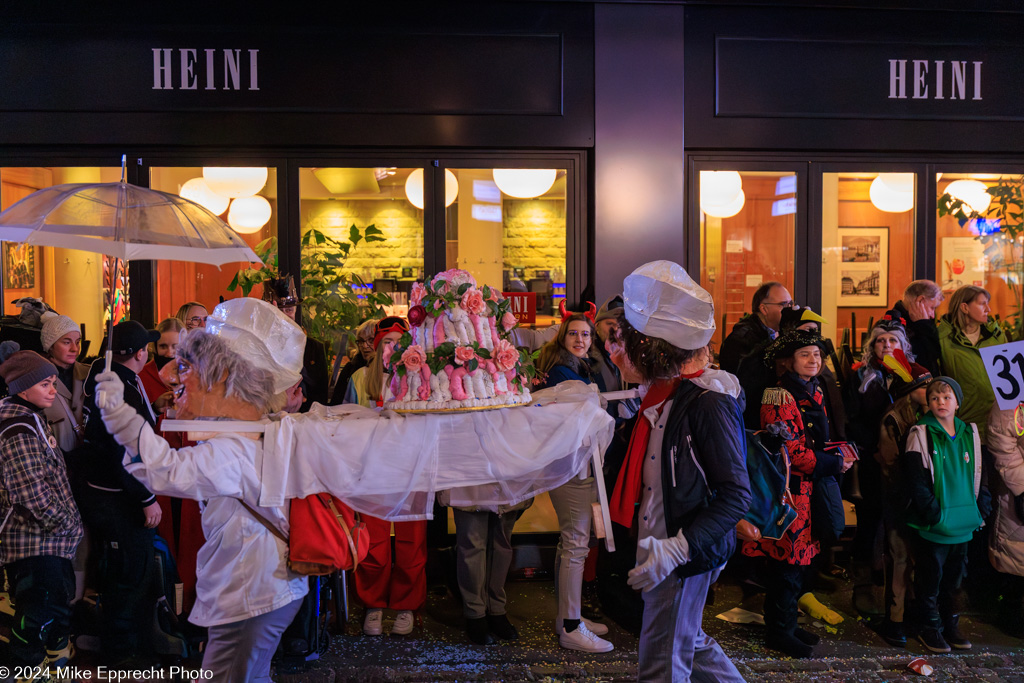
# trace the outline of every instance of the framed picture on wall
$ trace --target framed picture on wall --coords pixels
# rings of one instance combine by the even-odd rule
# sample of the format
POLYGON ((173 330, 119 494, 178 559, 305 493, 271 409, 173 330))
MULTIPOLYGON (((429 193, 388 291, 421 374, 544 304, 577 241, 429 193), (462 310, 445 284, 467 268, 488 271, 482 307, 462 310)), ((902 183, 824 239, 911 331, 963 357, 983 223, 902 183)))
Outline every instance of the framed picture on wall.
POLYGON ((3 242, 3 279, 4 289, 34 289, 36 280, 35 265, 35 247, 27 244, 17 244, 9 242, 3 242))
POLYGON ((402 278, 410 278, 414 277, 414 269, 411 267, 403 267, 401 270, 402 278))
POLYGON ((888 289, 888 227, 838 227, 838 236, 840 255, 840 261, 838 269, 838 293, 837 304, 841 307, 887 307, 888 289))

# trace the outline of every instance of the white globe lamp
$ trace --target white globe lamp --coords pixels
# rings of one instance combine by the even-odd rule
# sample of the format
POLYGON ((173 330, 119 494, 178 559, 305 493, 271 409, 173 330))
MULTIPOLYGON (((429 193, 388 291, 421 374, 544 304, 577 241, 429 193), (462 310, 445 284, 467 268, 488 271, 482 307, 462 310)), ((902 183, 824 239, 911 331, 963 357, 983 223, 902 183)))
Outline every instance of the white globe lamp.
POLYGON ((517 198, 533 198, 544 194, 550 190, 557 176, 557 170, 553 169, 493 169, 493 178, 495 183, 504 194, 517 198))
POLYGON ((182 186, 179 192, 180 196, 196 203, 207 209, 212 213, 219 216, 227 209, 230 202, 230 199, 214 192, 209 188, 204 179, 200 177, 196 177, 189 180, 182 186))
POLYGON ((250 234, 259 232, 270 220, 272 212, 270 204, 264 197, 257 195, 250 197, 239 198, 232 201, 228 213, 227 222, 235 231, 241 234, 250 234))
POLYGON ((884 212, 899 213, 911 210, 914 205, 914 173, 880 173, 872 182, 869 189, 869 196, 872 203, 875 207, 884 212))
POLYGON ((264 167, 203 167, 203 177, 208 187, 214 192, 225 197, 233 198, 251 197, 264 188, 268 178, 268 169, 264 167))
MULTIPOLYGON (((417 209, 424 209, 423 188, 423 169, 417 168, 410 173, 405 184, 405 190, 407 198, 417 209)), ((445 168, 445 207, 450 206, 457 198, 459 189, 457 178, 451 170, 445 168)))
POLYGON ((951 182, 946 188, 946 192, 956 199, 960 200, 966 205, 965 212, 969 214, 973 211, 982 215, 989 207, 992 197, 987 191, 987 186, 982 182, 971 179, 962 179, 951 182))

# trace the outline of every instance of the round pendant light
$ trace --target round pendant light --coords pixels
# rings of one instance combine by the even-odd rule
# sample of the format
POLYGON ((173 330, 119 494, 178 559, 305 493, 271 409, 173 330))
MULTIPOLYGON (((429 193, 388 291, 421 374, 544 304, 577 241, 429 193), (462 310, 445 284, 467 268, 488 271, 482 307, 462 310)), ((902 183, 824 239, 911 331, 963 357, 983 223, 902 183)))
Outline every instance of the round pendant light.
POLYGON ((914 173, 880 173, 872 182, 869 189, 869 196, 872 203, 875 207, 882 211, 894 213, 901 213, 911 210, 914 205, 914 173))
POLYGON ((219 216, 227 209, 230 199, 214 192, 209 188, 204 179, 200 177, 196 177, 189 180, 181 187, 179 195, 184 198, 199 204, 207 209, 212 213, 219 216))
POLYGON ((252 196, 259 192, 266 184, 268 177, 268 169, 264 167, 203 167, 203 177, 208 187, 214 192, 228 198, 239 198, 252 196))
POLYGON ((710 216, 720 218, 728 218, 737 215, 745 203, 745 194, 742 189, 742 179, 739 173, 734 171, 700 171, 700 205, 703 212, 710 216))
POLYGON ((973 211, 982 215, 989 207, 992 197, 987 191, 987 186, 978 180, 968 179, 954 180, 947 186, 945 191, 953 197, 960 200, 966 205, 965 212, 969 214, 973 211))
MULTIPOLYGON (((417 168, 410 173, 405 184, 405 190, 407 198, 417 209, 424 209, 423 188, 423 169, 417 168)), ((445 207, 450 206, 457 198, 459 189, 457 178, 451 170, 445 168, 445 207)))
POLYGON ((518 198, 533 198, 544 194, 550 190, 557 176, 557 170, 553 169, 493 169, 492 175, 495 183, 504 194, 518 198))
POLYGON ((249 197, 239 198, 232 201, 228 213, 227 222, 235 231, 241 234, 250 234, 258 232, 264 227, 271 218, 272 210, 270 204, 264 197, 258 195, 249 197))

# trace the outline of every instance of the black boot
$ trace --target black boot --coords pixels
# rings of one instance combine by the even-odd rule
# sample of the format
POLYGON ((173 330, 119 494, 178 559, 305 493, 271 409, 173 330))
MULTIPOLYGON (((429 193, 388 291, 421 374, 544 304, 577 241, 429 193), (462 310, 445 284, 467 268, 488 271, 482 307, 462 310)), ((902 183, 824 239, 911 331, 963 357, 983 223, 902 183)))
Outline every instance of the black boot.
POLYGON ((515 626, 510 622, 505 614, 499 615, 487 615, 487 622, 491 633, 501 639, 506 640, 516 640, 520 637, 515 626))
POLYGON ((816 645, 820 642, 820 637, 816 634, 797 626, 794 631, 794 636, 802 642, 812 647, 816 645))
POLYGON ((952 650, 944 638, 940 630, 933 626, 924 626, 921 630, 918 636, 921 643, 929 650, 936 653, 947 653, 952 650))
POLYGON ((894 647, 903 648, 907 647, 907 641, 902 622, 895 622, 887 619, 879 625, 878 634, 890 645, 894 647))
POLYGON ((813 652, 813 647, 797 638, 793 633, 775 632, 766 634, 765 642, 768 647, 779 651, 793 658, 809 658, 813 652))
POLYGON ((489 630, 488 618, 484 617, 479 618, 467 618, 465 628, 467 636, 470 641, 478 645, 489 645, 494 643, 495 641, 489 630))
POLYGON ((968 650, 972 648, 972 643, 963 634, 959 629, 959 615, 953 615, 944 620, 943 629, 943 637, 948 644, 954 648, 960 650, 968 650))

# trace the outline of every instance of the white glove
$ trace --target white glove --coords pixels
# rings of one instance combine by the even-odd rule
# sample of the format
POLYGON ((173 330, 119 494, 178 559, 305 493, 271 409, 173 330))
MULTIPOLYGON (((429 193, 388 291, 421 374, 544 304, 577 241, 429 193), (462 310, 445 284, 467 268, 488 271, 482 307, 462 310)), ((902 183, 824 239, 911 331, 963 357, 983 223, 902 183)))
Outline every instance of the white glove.
POLYGON ((103 412, 111 410, 124 403, 124 384, 115 371, 106 371, 96 376, 97 383, 96 386, 96 403, 98 408, 103 412))
POLYGON ((651 536, 640 539, 637 546, 648 551, 647 560, 642 564, 629 571, 627 584, 636 590, 649 591, 668 577, 677 567, 687 563, 689 559, 688 543, 680 530, 676 536, 666 539, 658 539, 651 536))

